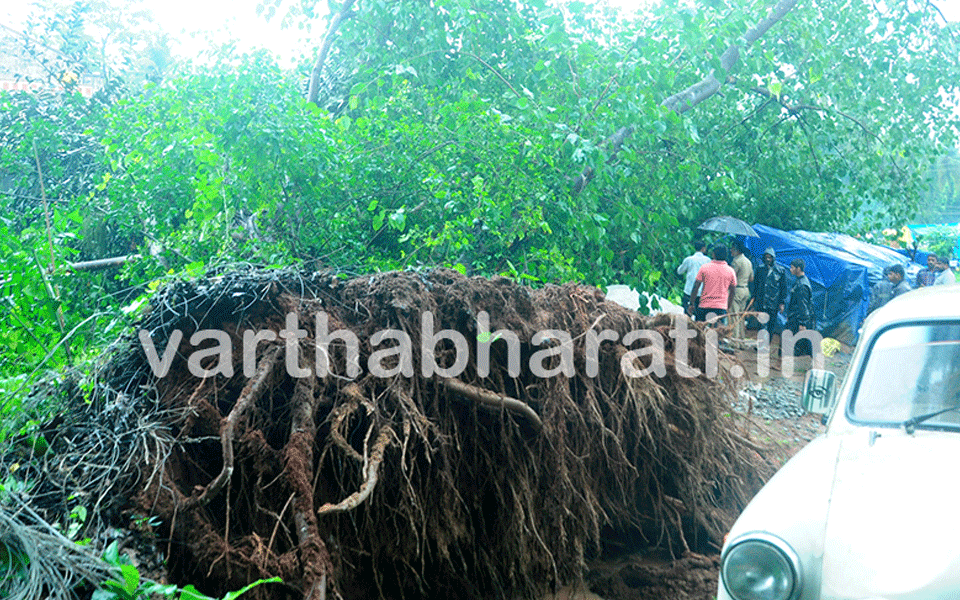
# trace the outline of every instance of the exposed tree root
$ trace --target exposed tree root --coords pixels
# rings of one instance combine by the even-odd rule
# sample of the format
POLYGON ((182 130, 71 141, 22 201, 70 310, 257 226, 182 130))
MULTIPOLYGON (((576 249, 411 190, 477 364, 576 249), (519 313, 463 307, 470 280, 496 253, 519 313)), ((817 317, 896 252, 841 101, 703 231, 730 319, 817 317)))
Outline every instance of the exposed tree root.
POLYGON ((518 400, 481 389, 475 386, 466 384, 456 379, 442 379, 444 387, 463 397, 477 401, 491 407, 504 409, 519 415, 537 431, 542 430, 543 426, 539 416, 527 405, 518 400))
MULTIPOLYGON (((728 407, 736 382, 722 367, 716 377, 682 377, 679 365, 706 370, 706 332, 681 316, 648 318, 607 302, 597 289, 572 285, 531 290, 504 279, 467 278, 447 269, 419 273, 386 273, 344 281, 333 274, 239 273, 166 290, 142 325, 160 349, 178 328, 184 333, 168 376, 155 379, 141 348, 119 358, 104 378, 119 395, 164 408, 155 426, 169 432, 142 467, 136 511, 159 519, 158 534, 169 540, 168 572, 172 582, 193 583, 210 596, 220 596, 258 579, 279 575, 285 581, 249 591, 250 600, 291 600, 446 597, 460 599, 528 597, 583 579, 589 560, 616 550, 646 551, 678 557, 713 551, 737 513, 776 466, 763 459, 762 446, 740 436, 740 420, 728 407), (301 365, 319 355, 329 360, 330 377, 300 376, 283 371, 292 347, 262 343, 254 377, 241 375, 245 332, 286 330, 288 315, 298 318, 301 365), (233 344, 234 375, 199 382, 187 369, 191 333, 204 329, 225 330, 233 344), (453 331, 467 340, 466 366, 455 378, 420 376, 427 348, 420 317, 428 311, 434 316, 434 331, 453 331), (666 372, 626 377, 620 365, 629 352, 647 348, 648 340, 623 345, 624 335, 639 329, 662 334, 666 372), (560 369, 562 347, 532 342, 536 331, 568 331, 573 373, 544 377, 509 369, 512 360, 527 366, 544 348, 556 352, 540 362, 545 369, 560 369), (403 375, 399 353, 384 357, 392 343, 371 343, 375 332, 388 329, 409 337, 413 376, 403 375), (503 335, 489 346, 490 368, 479 374, 477 317, 488 314, 484 330, 512 333, 520 342, 512 347, 503 335), (680 357, 669 334, 680 318, 693 333, 688 354, 680 357), (609 336, 589 356, 583 340, 602 326, 609 336), (390 377, 374 376, 369 364, 379 351, 382 369, 398 368, 390 377)), ((433 339, 431 363, 446 370, 459 359, 455 344, 433 339)), ((650 354, 639 354, 632 362, 640 370, 651 366, 650 354)))
POLYGON ((264 391, 266 382, 274 372, 282 347, 273 345, 268 351, 258 366, 255 376, 247 384, 241 392, 235 405, 221 425, 221 443, 223 458, 223 468, 213 481, 198 495, 188 501, 185 508, 189 510, 199 506, 204 506, 214 497, 218 494, 229 481, 234 471, 234 436, 238 421, 264 391))
POLYGON ((386 426, 381 429, 373 446, 368 452, 367 444, 370 431, 364 442, 363 468, 364 480, 362 488, 337 504, 326 503, 317 510, 318 514, 322 515, 330 513, 347 511, 355 509, 371 495, 378 479, 378 472, 383 461, 383 456, 388 444, 396 437, 391 427, 386 426))
POLYGON ((297 528, 299 557, 303 571, 303 586, 306 591, 304 598, 310 600, 325 598, 327 577, 332 571, 332 565, 328 551, 321 538, 314 510, 312 484, 313 448, 316 435, 315 416, 318 402, 314 392, 314 378, 297 380, 292 397, 292 425, 289 441, 285 449, 286 476, 294 490, 294 521, 297 528))

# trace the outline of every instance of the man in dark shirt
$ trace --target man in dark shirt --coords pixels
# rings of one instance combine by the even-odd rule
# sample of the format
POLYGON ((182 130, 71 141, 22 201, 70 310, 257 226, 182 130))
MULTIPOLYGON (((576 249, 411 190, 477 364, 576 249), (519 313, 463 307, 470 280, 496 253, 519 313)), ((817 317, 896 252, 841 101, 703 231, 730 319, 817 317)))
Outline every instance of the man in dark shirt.
POLYGON ((894 286, 892 298, 896 297, 911 290, 910 286, 905 280, 905 272, 901 264, 895 264, 890 266, 888 273, 888 278, 894 286))
MULTIPOLYGON (((787 310, 787 320, 786 329, 796 335, 803 331, 813 329, 815 322, 812 301, 812 288, 809 280, 805 274, 805 260, 796 257, 791 263, 790 272, 796 279, 790 293, 790 301, 787 310)), ((803 338, 797 340, 793 352, 798 355, 811 355, 813 350, 809 339, 803 338)))
POLYGON ((887 303, 893 296, 894 285, 890 280, 888 276, 889 272, 889 267, 884 267, 882 279, 872 286, 870 292, 870 299, 868 309, 868 313, 872 312, 887 303))
POLYGON ((884 305, 893 298, 911 290, 905 279, 905 272, 901 264, 894 264, 884 268, 884 280, 877 283, 871 290, 871 298, 868 311, 869 313, 884 305))
POLYGON ((773 248, 769 247, 764 251, 763 264, 755 270, 754 275, 752 295, 754 299, 754 305, 756 310, 767 314, 768 320, 765 326, 771 339, 775 330, 778 313, 783 312, 787 289, 786 270, 775 262, 776 254, 773 248))

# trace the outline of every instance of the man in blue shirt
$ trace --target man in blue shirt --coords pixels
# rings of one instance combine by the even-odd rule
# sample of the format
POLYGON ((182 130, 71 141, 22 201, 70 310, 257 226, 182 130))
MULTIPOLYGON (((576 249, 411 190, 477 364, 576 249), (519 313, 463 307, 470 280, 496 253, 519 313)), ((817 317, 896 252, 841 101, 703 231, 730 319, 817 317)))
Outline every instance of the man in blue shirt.
POLYGON ((934 285, 938 272, 937 266, 938 262, 938 257, 934 254, 929 254, 927 257, 927 267, 918 272, 916 280, 916 288, 934 285))

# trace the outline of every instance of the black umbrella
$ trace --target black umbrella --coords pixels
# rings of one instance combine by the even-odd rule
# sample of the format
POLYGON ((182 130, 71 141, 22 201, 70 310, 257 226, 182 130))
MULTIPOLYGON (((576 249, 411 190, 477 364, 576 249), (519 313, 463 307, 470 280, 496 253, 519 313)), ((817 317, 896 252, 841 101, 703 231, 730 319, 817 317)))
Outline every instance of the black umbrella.
POLYGON ((697 229, 735 235, 740 235, 752 237, 759 237, 755 230, 746 222, 736 218, 728 216, 717 216, 709 219, 702 223, 697 229))

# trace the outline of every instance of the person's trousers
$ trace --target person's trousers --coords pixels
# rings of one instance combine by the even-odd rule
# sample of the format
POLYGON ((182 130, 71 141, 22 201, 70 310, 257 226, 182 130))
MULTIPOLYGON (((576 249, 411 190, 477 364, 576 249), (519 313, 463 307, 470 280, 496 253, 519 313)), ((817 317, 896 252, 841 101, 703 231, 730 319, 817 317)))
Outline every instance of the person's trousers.
POLYGON ((695 298, 691 298, 689 294, 684 293, 682 296, 682 309, 686 315, 688 307, 692 304, 696 310, 699 299, 699 295, 695 298))
POLYGON ((734 292, 731 304, 731 312, 734 315, 730 317, 732 328, 732 337, 736 339, 741 339, 745 338, 745 318, 742 313, 745 311, 751 297, 749 289, 745 287, 737 287, 734 292))
MULTIPOLYGON (((695 311, 696 321, 703 322, 707 320, 709 315, 719 316, 723 316, 727 314, 727 309, 711 308, 706 308, 698 306, 695 311)), ((724 319, 718 319, 711 324, 714 325, 723 323, 724 319)))
MULTIPOLYGON (((793 351, 793 356, 812 356, 813 350, 810 340, 805 338, 795 340, 793 351)), ((795 337, 800 331, 800 324, 795 320, 789 319, 785 327, 785 331, 789 330, 795 337)), ((783 351, 783 342, 781 336, 781 355, 783 351)))
POLYGON ((767 315, 767 323, 761 324, 761 328, 765 329, 768 333, 768 339, 772 340, 772 339, 777 327, 777 322, 779 311, 760 310, 767 315))

